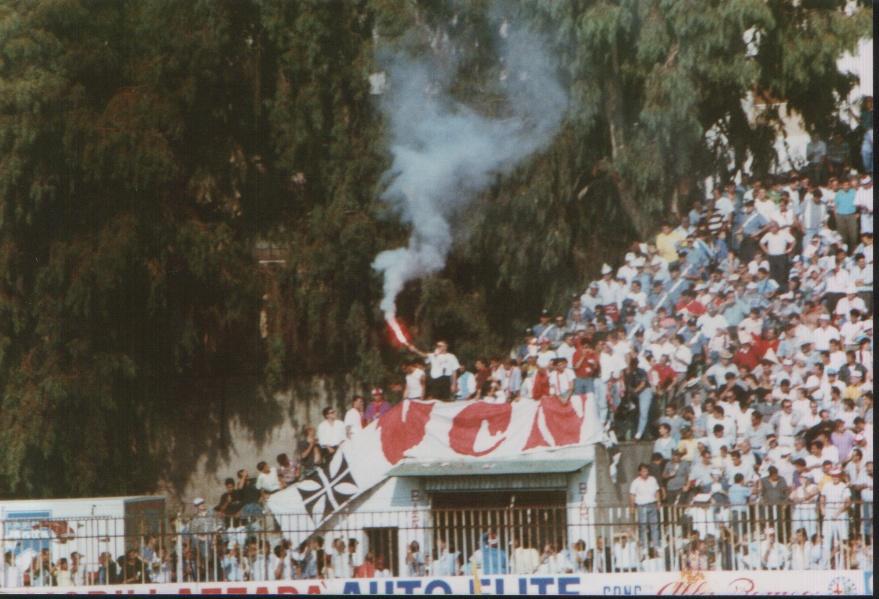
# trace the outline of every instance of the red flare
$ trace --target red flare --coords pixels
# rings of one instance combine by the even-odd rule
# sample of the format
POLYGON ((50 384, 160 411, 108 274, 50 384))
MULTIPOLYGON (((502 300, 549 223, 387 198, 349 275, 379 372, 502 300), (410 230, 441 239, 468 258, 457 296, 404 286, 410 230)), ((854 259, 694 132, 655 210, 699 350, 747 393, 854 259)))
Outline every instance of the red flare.
POLYGON ((392 340, 397 342, 401 346, 406 346, 410 344, 409 336, 402 325, 397 320, 395 316, 391 315, 386 315, 386 321, 392 336, 392 340))

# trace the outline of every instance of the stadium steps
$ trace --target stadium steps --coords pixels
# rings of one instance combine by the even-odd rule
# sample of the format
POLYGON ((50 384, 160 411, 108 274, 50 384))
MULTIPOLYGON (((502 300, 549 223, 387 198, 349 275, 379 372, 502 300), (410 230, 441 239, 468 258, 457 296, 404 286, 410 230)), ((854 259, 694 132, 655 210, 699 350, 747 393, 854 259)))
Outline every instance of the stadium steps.
POLYGON ((637 468, 640 463, 649 463, 652 452, 653 441, 630 441, 619 443, 620 457, 617 467, 617 484, 613 483, 609 471, 610 460, 606 449, 599 444, 596 448, 596 465, 598 469, 596 473, 597 480, 596 501, 598 506, 605 507, 628 505, 628 485, 637 475, 637 468))

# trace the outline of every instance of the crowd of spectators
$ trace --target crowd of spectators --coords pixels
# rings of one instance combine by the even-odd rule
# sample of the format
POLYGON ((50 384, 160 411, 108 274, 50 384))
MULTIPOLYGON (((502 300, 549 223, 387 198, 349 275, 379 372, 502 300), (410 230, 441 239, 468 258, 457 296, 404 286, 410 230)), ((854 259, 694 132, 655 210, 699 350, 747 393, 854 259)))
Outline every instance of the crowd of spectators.
MULTIPOLYGON (((788 567, 802 536, 822 546, 824 566, 856 551, 872 551, 873 405, 873 270, 872 183, 869 174, 832 177, 820 182, 795 173, 785 177, 725 184, 697 203, 679 221, 663 223, 655 239, 633 243, 619 268, 602 265, 601 274, 558 315, 545 310, 510 355, 477 358, 471 366, 460 362, 441 339, 430 353, 407 344, 415 357, 405 363, 401 399, 474 400, 498 403, 535 400, 551 394, 565 401, 573 394, 593 393, 611 447, 618 441, 652 441, 654 454, 643 475, 631 482, 631 508, 639 533, 630 543, 635 570, 659 558, 669 567, 668 546, 657 532, 673 507, 690 520, 702 510, 724 509, 727 520, 720 528, 695 527, 689 559, 699 561, 722 545, 728 548, 721 561, 732 567, 788 567), (774 534, 783 550, 767 564, 759 549, 774 534)), ((328 460, 341 444, 390 408, 381 389, 374 389, 369 403, 358 395, 341 419, 334 408, 326 408, 318 428, 308 427, 293 459, 280 455, 276 466, 258 465, 252 498, 279 490, 328 460)), ((230 497, 216 509, 228 519, 242 504, 230 497)), ((569 553, 560 543, 547 543, 541 555, 569 553)), ((226 483, 231 495, 241 488, 242 474, 226 483)))
MULTIPOLYGON (((663 223, 654 239, 633 243, 618 269, 609 266, 557 315, 545 310, 509 355, 479 358, 471 365, 461 363, 441 339, 429 353, 407 344, 415 357, 405 364, 401 400, 516 402, 555 396, 566 402, 572 394, 593 393, 609 447, 626 440, 652 442, 652 457, 628 486, 633 528, 606 541, 600 536, 589 550, 581 539, 569 546, 553 541, 531 548, 514 538, 508 548, 499 547, 496 531, 483 533, 481 547, 467 559, 489 573, 644 571, 678 568, 781 569, 871 568, 873 539, 873 188, 869 174, 832 177, 817 182, 795 172, 788 177, 726 183, 676 221, 663 223)), ((330 460, 341 444, 391 408, 380 387, 369 398, 356 396, 342 418, 328 406, 318 427, 306 426, 296 451, 276 456, 275 465, 259 461, 254 475, 244 469, 225 481, 225 491, 212 511, 200 497, 194 501, 196 513, 187 526, 182 554, 184 580, 269 580, 299 578, 389 576, 388 557, 360 550, 357 538, 334 538, 327 549, 316 534, 296 548, 280 536, 271 543, 258 527, 268 496, 292 484, 330 460)), ((14 579, 34 586, 177 581, 177 549, 158 548, 153 537, 140 549, 133 549, 114 560, 105 552, 87 573, 78 552, 52 563, 45 550, 25 565, 8 551, 4 557, 4 586, 14 579)), ((466 572, 465 559, 441 540, 433 560, 411 544, 405 559, 409 575, 466 572)))

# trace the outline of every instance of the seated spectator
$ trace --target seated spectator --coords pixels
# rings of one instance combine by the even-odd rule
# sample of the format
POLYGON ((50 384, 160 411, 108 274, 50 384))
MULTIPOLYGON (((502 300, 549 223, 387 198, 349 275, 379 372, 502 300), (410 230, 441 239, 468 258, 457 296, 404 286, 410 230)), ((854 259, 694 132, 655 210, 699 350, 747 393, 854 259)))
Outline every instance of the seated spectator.
POLYGON ((268 465, 265 461, 261 461, 257 464, 256 468, 259 473, 256 482, 256 489, 260 491, 264 491, 268 493, 274 493, 278 491, 282 488, 277 469, 268 465))
POLYGON ((507 574, 507 557, 505 553, 499 546, 499 540, 495 529, 491 529, 482 535, 480 548, 476 550, 470 558, 481 571, 485 575, 507 574))
POLYGON ((317 431, 317 440, 322 450, 326 452, 328 459, 332 459, 332 457, 346 437, 345 425, 341 421, 337 419, 337 411, 331 407, 326 407, 322 412, 324 419, 319 425, 317 431))
POLYGON ((277 471, 278 477, 282 488, 285 488, 295 482, 298 477, 298 467, 292 463, 286 453, 281 453, 276 458, 277 464, 278 462, 277 471))
POLYGON ((309 475, 314 469, 323 463, 323 456, 321 448, 318 443, 315 426, 306 426, 304 432, 303 438, 299 443, 297 451, 300 469, 300 476, 305 477, 309 475))

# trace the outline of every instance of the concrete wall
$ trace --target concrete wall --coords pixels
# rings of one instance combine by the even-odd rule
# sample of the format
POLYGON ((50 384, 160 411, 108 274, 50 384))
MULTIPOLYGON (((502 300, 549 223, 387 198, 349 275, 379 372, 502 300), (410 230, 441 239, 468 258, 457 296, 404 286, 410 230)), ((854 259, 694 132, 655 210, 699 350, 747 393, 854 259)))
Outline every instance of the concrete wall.
POLYGON ((320 423, 322 408, 332 404, 344 415, 354 389, 347 380, 322 378, 300 382, 284 393, 269 395, 254 380, 227 380, 206 391, 203 401, 214 403, 209 412, 180 415, 172 438, 156 441, 171 444, 173 460, 155 492, 167 496, 169 511, 192 512, 192 499, 201 496, 212 506, 217 503, 223 491, 223 480, 227 477, 235 478, 236 471, 245 467, 252 476, 257 462, 264 460, 275 466, 278 453, 294 454, 303 426, 320 423))

